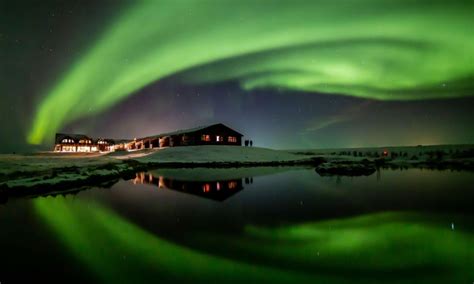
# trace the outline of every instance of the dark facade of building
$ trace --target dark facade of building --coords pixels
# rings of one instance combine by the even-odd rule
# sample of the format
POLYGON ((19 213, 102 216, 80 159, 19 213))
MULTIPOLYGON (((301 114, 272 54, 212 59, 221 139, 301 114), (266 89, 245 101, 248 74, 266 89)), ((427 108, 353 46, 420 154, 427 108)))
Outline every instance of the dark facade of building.
POLYGON ((242 146, 242 134, 221 123, 199 127, 156 135, 137 139, 94 139, 85 135, 56 133, 54 152, 98 152, 96 151, 106 152, 118 150, 134 150, 156 148, 181 146, 204 145, 227 145, 242 146))
POLYGON ((221 123, 212 125, 183 130, 160 134, 155 136, 147 137, 140 139, 136 141, 137 145, 143 148, 173 147, 180 146, 203 145, 229 145, 242 146, 242 134, 221 123))

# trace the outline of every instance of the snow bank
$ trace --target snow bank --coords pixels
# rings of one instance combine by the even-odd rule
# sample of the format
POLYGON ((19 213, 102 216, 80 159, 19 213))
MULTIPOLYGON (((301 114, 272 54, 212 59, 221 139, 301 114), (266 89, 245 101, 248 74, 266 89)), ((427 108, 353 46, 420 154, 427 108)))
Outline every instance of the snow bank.
POLYGON ((0 155, 0 191, 14 189, 9 195, 24 195, 33 194, 45 191, 65 190, 71 188, 77 188, 83 186, 91 186, 111 180, 116 179, 124 174, 128 174, 135 171, 133 167, 116 159, 100 156, 78 155, 62 155, 36 154, 34 155, 0 155))
POLYGON ((112 164, 121 163, 118 160, 102 156, 74 155, 68 155, 56 154, 52 155, 44 154, 39 154, 37 155, 0 155, 0 174, 7 175, 14 173, 22 173, 27 174, 31 172, 40 172, 55 169, 60 169, 73 167, 82 168, 107 164, 112 164))
POLYGON ((256 147, 248 147, 226 146, 222 145, 216 146, 205 146, 198 146, 176 147, 161 149, 151 153, 145 156, 134 158, 133 159, 140 162, 149 163, 212 163, 241 162, 254 163, 277 162, 285 162, 306 160, 309 158, 289 152, 256 147))

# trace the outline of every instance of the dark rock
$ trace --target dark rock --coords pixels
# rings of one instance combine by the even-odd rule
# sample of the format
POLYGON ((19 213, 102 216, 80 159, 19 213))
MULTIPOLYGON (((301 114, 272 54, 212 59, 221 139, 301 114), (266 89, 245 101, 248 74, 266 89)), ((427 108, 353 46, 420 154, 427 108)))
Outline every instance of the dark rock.
POLYGON ((327 162, 327 160, 325 158, 321 157, 312 157, 311 160, 312 164, 316 166, 318 166, 322 164, 327 162))
POLYGON ((380 159, 375 159, 374 161, 376 166, 379 167, 385 165, 386 161, 384 158, 378 158, 380 159))
POLYGON ((8 186, 4 184, 3 184, 1 185, 0 186, 0 204, 6 203, 8 200, 8 193, 7 195, 8 186))

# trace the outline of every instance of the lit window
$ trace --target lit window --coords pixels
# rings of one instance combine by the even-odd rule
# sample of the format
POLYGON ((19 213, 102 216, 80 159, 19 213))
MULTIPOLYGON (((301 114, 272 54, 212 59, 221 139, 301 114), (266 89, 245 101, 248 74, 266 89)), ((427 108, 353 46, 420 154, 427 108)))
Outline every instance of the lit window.
POLYGON ((228 142, 235 143, 237 142, 237 138, 233 136, 229 136, 228 138, 228 142))
POLYGON ((222 136, 216 136, 216 141, 218 142, 222 142, 223 140, 222 136))
POLYGON ((76 147, 74 146, 63 146, 62 151, 65 152, 76 152, 76 147))
POLYGON ((237 182, 235 181, 229 181, 228 186, 229 189, 236 189, 237 187, 237 182))
POLYGON ((202 141, 207 141, 207 142, 211 141, 211 139, 210 135, 202 135, 201 138, 202 141))
POLYGON ((74 143, 74 140, 70 139, 66 139, 68 138, 64 139, 63 138, 62 143, 74 143))
POLYGON ((211 189, 210 184, 207 184, 207 183, 203 185, 202 188, 204 193, 206 193, 210 192, 210 187, 211 189))

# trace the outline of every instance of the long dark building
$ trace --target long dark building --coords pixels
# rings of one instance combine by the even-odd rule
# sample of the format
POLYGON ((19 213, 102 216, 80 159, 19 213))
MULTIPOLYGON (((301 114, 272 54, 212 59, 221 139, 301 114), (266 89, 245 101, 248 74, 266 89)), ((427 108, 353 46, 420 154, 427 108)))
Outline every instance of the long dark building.
POLYGON ((69 134, 57 133, 56 135, 54 151, 59 152, 107 152, 119 150, 134 150, 169 147, 200 145, 229 145, 242 146, 242 134, 221 123, 216 124, 171 132, 155 135, 137 139, 106 139, 104 138, 94 139, 86 135, 78 134, 69 134))
POLYGON ((137 141, 137 145, 140 149, 140 143, 144 143, 144 148, 167 147, 198 145, 235 145, 240 146, 243 135, 221 123, 212 125, 199 127, 189 129, 176 131, 143 138, 137 141))

